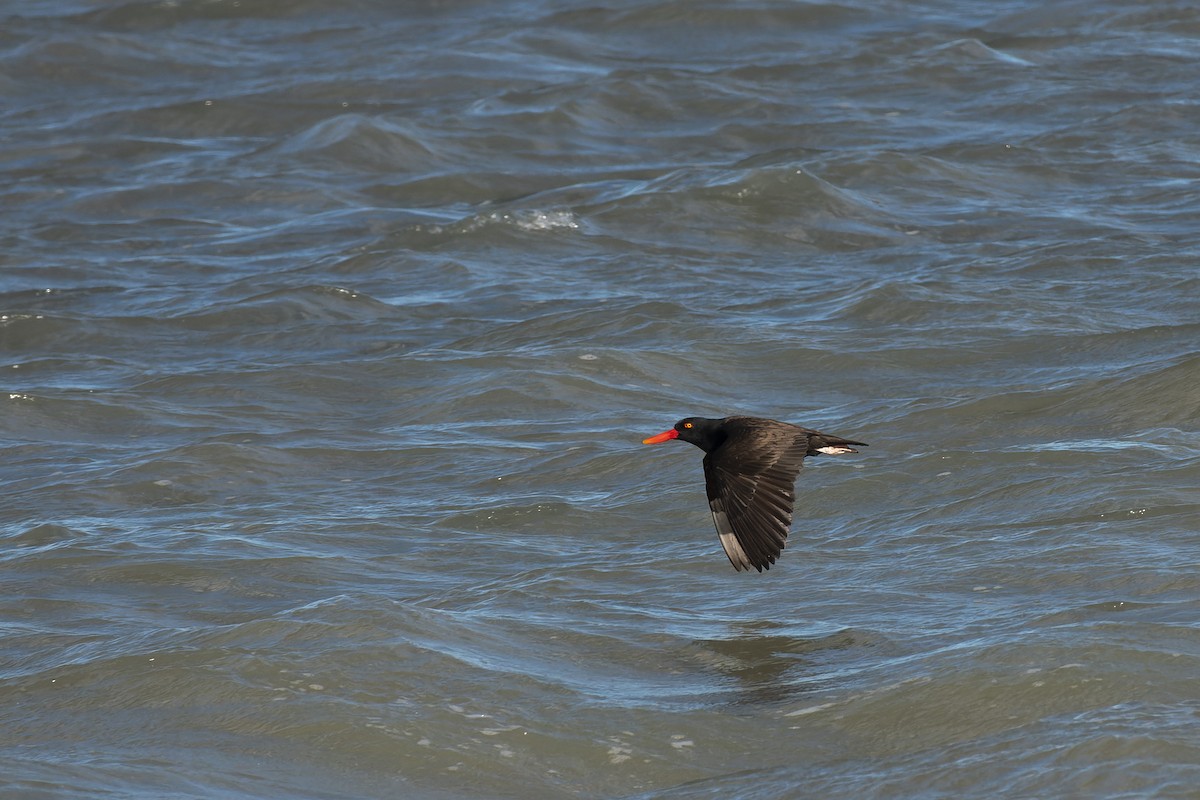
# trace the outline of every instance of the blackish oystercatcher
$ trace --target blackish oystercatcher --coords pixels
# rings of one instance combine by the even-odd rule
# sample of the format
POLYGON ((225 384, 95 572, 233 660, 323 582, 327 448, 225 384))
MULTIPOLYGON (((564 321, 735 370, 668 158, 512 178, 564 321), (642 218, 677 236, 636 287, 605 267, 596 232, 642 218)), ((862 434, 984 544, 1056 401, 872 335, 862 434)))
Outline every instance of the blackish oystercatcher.
POLYGON ((656 444, 676 438, 695 445, 706 452, 703 462, 709 504, 721 543, 735 570, 769 569, 784 548, 792 519, 795 482, 805 457, 821 454, 833 455, 857 452, 851 445, 868 446, 864 443, 826 434, 796 425, 763 418, 733 416, 720 419, 691 417, 680 421, 670 430, 644 440, 643 444, 656 444))

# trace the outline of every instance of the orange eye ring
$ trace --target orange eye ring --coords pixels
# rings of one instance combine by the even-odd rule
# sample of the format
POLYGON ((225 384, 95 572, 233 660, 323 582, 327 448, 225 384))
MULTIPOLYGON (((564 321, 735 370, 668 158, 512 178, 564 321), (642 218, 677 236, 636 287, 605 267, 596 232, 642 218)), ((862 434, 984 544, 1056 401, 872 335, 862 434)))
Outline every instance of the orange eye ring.
POLYGON ((686 429, 690 429, 694 427, 692 422, 685 422, 683 426, 686 429))

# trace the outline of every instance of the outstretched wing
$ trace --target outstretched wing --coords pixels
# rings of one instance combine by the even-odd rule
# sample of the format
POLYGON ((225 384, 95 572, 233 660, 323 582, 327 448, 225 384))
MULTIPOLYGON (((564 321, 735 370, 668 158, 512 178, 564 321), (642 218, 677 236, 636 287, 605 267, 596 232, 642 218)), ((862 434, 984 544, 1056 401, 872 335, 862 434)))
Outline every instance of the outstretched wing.
POLYGON ((784 547, 791 524, 794 500, 794 483, 808 449, 807 436, 798 431, 796 439, 766 447, 755 436, 737 443, 739 453, 725 452, 719 460, 706 456, 704 467, 709 504, 721 543, 735 570, 769 569, 784 547), (738 465, 736 471, 713 462, 738 465))

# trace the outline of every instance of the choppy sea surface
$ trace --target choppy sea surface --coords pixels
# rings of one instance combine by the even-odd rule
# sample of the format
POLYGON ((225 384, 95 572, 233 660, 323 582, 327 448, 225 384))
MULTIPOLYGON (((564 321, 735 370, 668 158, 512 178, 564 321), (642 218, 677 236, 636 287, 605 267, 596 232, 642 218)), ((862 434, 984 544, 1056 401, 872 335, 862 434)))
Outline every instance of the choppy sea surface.
POLYGON ((1195 3, 847 1, 397 2, 304 0, 25 0, 0 6, 0 792, 10 798, 1096 798, 1200 798, 1200 8, 1195 3), (685 416, 735 413, 788 420, 871 443, 861 454, 811 459, 800 477, 793 537, 769 573, 735 573, 721 551, 707 510, 698 449, 639 443, 685 416))

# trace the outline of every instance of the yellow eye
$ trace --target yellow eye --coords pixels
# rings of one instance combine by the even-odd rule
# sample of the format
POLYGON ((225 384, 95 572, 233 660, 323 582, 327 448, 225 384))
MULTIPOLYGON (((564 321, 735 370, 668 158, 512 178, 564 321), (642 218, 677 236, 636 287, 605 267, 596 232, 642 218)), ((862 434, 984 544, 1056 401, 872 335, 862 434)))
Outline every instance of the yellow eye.
POLYGON ((693 423, 689 422, 685 422, 683 426, 685 429, 689 429, 693 428, 693 423))

